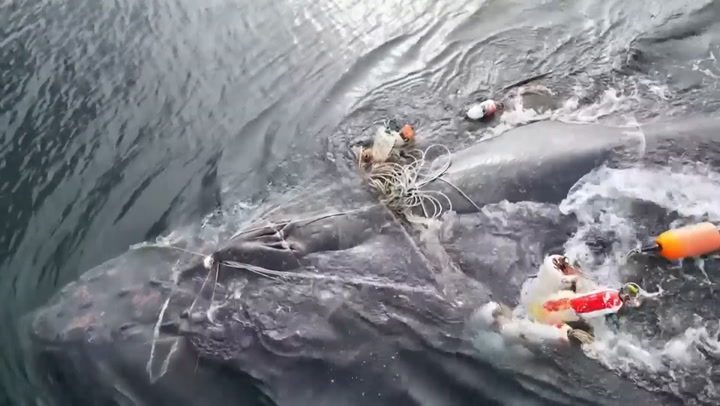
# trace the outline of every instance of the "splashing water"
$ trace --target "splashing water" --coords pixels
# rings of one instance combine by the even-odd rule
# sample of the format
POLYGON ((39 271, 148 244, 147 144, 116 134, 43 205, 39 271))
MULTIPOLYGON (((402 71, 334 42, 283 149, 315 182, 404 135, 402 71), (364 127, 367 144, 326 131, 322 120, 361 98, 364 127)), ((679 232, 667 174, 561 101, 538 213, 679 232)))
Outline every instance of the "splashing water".
POLYGON ((556 106, 543 111, 525 105, 522 96, 528 92, 549 95, 554 99, 562 100, 562 96, 558 95, 552 90, 543 86, 535 85, 523 86, 512 91, 505 102, 505 109, 499 120, 499 124, 489 129, 489 137, 496 136, 518 126, 541 120, 554 120, 572 123, 594 123, 603 119, 616 121, 612 124, 623 126, 633 126, 637 125, 634 112, 638 110, 638 106, 644 101, 640 95, 652 95, 656 98, 655 102, 666 102, 670 97, 667 85, 646 79, 639 80, 627 79, 628 83, 618 83, 616 87, 606 87, 602 93, 596 96, 589 93, 587 84, 573 86, 572 93, 556 106), (586 97, 595 101, 589 104, 581 104, 586 97))
POLYGON ((698 163, 662 168, 640 168, 612 169, 603 167, 585 177, 561 205, 561 210, 566 213, 572 212, 585 218, 592 213, 582 209, 593 206, 593 199, 611 199, 624 198, 639 199, 653 203, 669 211, 676 211, 681 217, 705 217, 711 221, 720 220, 720 207, 715 203, 720 196, 720 174, 706 164, 698 163), (658 188, 661 183, 664 187, 658 188))
MULTIPOLYGON (((720 197, 720 174, 705 164, 674 161, 667 167, 634 167, 619 169, 601 167, 582 178, 559 205, 560 212, 577 218, 577 228, 564 245, 565 254, 573 261, 578 261, 584 273, 601 285, 617 288, 629 280, 640 282, 652 270, 632 271, 627 269, 627 252, 658 231, 699 221, 720 221, 720 210, 715 203, 720 197)), ((664 282, 681 285, 670 288, 648 284, 640 293, 643 305, 632 314, 640 319, 622 317, 619 330, 614 330, 601 319, 591 320, 596 341, 582 346, 585 354, 607 368, 634 381, 642 387, 673 393, 693 404, 713 403, 720 395, 713 378, 720 372, 720 323, 709 310, 704 317, 697 314, 704 303, 697 304, 699 292, 690 292, 696 302, 678 299, 680 295, 704 286, 700 280, 684 273, 673 273, 666 269, 657 269, 664 282), (652 321, 656 317, 656 327, 652 321)), ((479 307, 472 322, 479 355, 486 354, 491 360, 499 350, 504 358, 511 357, 507 352, 526 354, 532 342, 520 343, 511 334, 505 335, 493 331, 489 307, 479 307), (492 355, 486 347, 492 343, 492 355)), ((710 261, 692 260, 707 284, 712 284, 710 261)), ((521 323, 524 335, 542 336, 542 326, 531 323, 521 323)), ((513 316, 522 317, 516 308, 513 316)), ((715 293, 702 293, 711 298, 715 293)))
POLYGON ((567 254, 586 263, 594 264, 594 276, 605 282, 620 284, 619 275, 616 270, 624 261, 625 253, 638 246, 638 241, 645 237, 637 234, 643 228, 637 219, 648 206, 653 206, 664 212, 677 214, 681 219, 662 227, 672 227, 693 222, 703 218, 712 221, 720 219, 720 210, 714 202, 719 198, 720 174, 711 171, 707 165, 697 164, 673 168, 637 168, 613 169, 602 167, 583 178, 559 207, 564 214, 574 214, 582 225, 566 245, 567 254), (595 239, 596 235, 608 236, 603 243, 611 245, 606 258, 598 258, 586 242, 595 239), (661 189, 654 186, 660 184, 665 185, 661 189))
MULTIPOLYGON (((720 196, 720 173, 701 163, 676 165, 671 163, 670 167, 658 168, 637 167, 622 169, 600 168, 580 180, 560 206, 562 213, 575 215, 579 222, 578 230, 565 244, 567 256, 583 262, 588 273, 601 284, 618 286, 624 280, 625 253, 650 235, 642 232, 645 218, 654 211, 667 215, 672 214, 678 217, 675 221, 660 226, 666 228, 703 220, 720 221, 720 208, 715 204, 720 196), (597 245, 604 245, 604 249, 597 250, 597 245)), ((687 320, 680 320, 680 334, 642 335, 622 327, 618 333, 603 328, 596 336, 596 341, 587 348, 588 354, 609 368, 628 375, 640 381, 648 381, 655 385, 658 380, 673 393, 688 392, 698 385, 703 388, 700 398, 717 398, 718 394, 710 377, 717 365, 719 343, 720 323, 696 317, 690 325, 687 320), (692 379, 698 376, 707 376, 706 381, 698 383, 692 379)), ((666 306, 683 306, 670 295, 663 294, 655 299, 669 301, 666 306)), ((642 274, 634 273, 629 278, 641 278, 642 274)), ((652 308, 647 308, 638 311, 652 312, 652 308)), ((700 263, 701 270, 704 274, 704 264, 700 263)))

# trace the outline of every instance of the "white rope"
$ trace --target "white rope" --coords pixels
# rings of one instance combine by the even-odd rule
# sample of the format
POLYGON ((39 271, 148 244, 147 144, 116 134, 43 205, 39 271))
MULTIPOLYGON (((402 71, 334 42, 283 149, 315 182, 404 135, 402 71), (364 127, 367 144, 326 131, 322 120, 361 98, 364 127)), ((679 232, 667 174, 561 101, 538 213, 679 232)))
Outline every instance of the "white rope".
MULTIPOLYGON (((155 354, 156 344, 158 340, 160 333, 160 327, 165 313, 167 309, 172 296, 169 296, 165 301, 162 306, 156 323, 153 330, 153 336, 151 344, 150 353, 149 358, 146 365, 146 371, 151 382, 153 383, 163 375, 167 370, 163 371, 161 365, 161 371, 160 375, 156 376, 154 375, 152 366, 155 358, 155 354)), ((169 358, 171 354, 169 354, 168 357, 169 358)))
POLYGON ((434 144, 423 150, 414 150, 419 157, 413 157, 409 164, 401 164, 394 162, 387 162, 377 163, 372 166, 369 177, 369 185, 382 196, 381 201, 394 211, 403 213, 409 218, 412 210, 419 207, 427 219, 438 219, 443 213, 442 199, 448 203, 448 210, 452 210, 452 201, 444 192, 421 190, 424 186, 436 180, 440 180, 454 188, 459 194, 470 202, 478 210, 482 210, 471 198, 458 187, 442 177, 450 168, 452 161, 452 152, 445 146, 438 144, 434 144), (436 147, 446 150, 447 160, 442 166, 434 170, 425 169, 428 152, 436 147))
POLYGON ((270 278, 274 277, 274 280, 286 279, 317 280, 333 282, 352 285, 377 287, 378 288, 387 288, 410 293, 425 293, 430 294, 435 291, 422 287, 417 287, 400 283, 393 281, 384 282, 367 278, 359 277, 351 277, 347 278, 337 275, 330 275, 315 273, 284 271, 273 270, 250 264, 233 261, 223 261, 222 264, 232 268, 244 270, 270 278))
POLYGON ((325 213, 310 217, 291 220, 274 222, 268 221, 267 224, 241 230, 235 233, 230 239, 234 239, 241 235, 242 235, 258 231, 268 227, 276 227, 283 224, 286 226, 292 224, 303 223, 308 224, 329 218, 351 214, 366 211, 374 206, 371 205, 364 206, 349 210, 325 213))

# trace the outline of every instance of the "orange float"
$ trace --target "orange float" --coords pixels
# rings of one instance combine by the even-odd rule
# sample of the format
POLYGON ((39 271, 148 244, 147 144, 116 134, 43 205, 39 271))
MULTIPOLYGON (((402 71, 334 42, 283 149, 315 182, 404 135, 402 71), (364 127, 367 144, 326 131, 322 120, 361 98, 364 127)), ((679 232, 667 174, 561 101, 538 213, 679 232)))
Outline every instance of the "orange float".
POLYGON ((655 238, 655 244, 651 247, 642 249, 643 252, 656 252, 661 256, 671 261, 691 257, 695 257, 712 253, 720 250, 720 232, 714 224, 708 222, 704 222, 665 231, 655 238))
POLYGON ((402 128, 400 132, 400 134, 404 141, 408 142, 414 139, 415 135, 415 132, 413 128, 410 124, 405 124, 402 128))

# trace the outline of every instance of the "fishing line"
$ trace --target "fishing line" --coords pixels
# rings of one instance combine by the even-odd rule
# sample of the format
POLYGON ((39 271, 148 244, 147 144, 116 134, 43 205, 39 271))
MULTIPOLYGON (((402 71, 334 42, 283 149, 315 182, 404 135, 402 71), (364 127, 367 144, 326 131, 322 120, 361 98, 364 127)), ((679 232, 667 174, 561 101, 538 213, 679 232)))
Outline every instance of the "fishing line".
POLYGON ((151 382, 153 383, 163 375, 162 366, 161 367, 161 373, 158 377, 154 375, 152 365, 155 358, 155 351, 157 340, 159 336, 160 332, 160 327, 166 311, 172 296, 171 294, 165 301, 161 307, 159 315, 156 323, 153 330, 153 335, 149 358, 146 365, 146 371, 151 382))
POLYGON ((387 283, 371 280, 364 278, 343 278, 339 276, 285 271, 277 271, 250 264, 233 261, 223 261, 222 264, 229 267, 249 271, 253 273, 267 277, 277 277, 273 280, 287 279, 323 280, 348 284, 396 289, 404 292, 423 293, 433 293, 433 291, 420 287, 415 287, 403 284, 399 284, 393 281, 387 283))
POLYGON ((171 244, 167 245, 160 244, 156 243, 147 243, 139 245, 133 246, 132 245, 131 249, 152 248, 160 248, 176 250, 182 252, 190 254, 203 258, 204 258, 208 255, 194 251, 175 246, 171 244))
POLYGON ((236 232, 230 239, 234 239, 242 235, 262 230, 265 228, 279 225, 283 225, 283 228, 295 223, 304 223, 308 224, 325 219, 359 212, 365 211, 373 207, 371 204, 354 209, 343 211, 334 212, 322 214, 315 216, 293 220, 280 221, 276 223, 268 222, 268 225, 258 226, 236 232))
POLYGON ((448 180, 445 179, 441 177, 438 177, 437 179, 447 184, 453 188, 463 197, 473 206, 479 211, 483 211, 482 210, 465 192, 457 186, 448 180))
POLYGON ((241 263, 234 261, 226 260, 228 261, 222 261, 223 265, 233 268, 246 270, 263 277, 279 282, 281 282, 281 278, 277 277, 278 276, 283 277, 286 273, 281 272, 269 270, 265 268, 249 264, 241 263), (276 276, 272 276, 275 274, 276 276))

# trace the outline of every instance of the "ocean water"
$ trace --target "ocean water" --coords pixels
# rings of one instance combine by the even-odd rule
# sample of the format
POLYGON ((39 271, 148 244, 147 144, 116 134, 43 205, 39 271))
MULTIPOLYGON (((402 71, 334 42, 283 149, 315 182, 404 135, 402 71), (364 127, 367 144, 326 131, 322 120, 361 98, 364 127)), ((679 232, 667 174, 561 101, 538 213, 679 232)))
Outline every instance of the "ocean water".
MULTIPOLYGON (((391 117, 412 121, 431 142, 446 140, 462 146, 538 119, 629 124, 660 118, 681 119, 690 113, 711 116, 720 108, 720 3, 715 1, 429 1, 391 0, 384 2, 283 0, 267 2, 245 0, 169 1, 0 0, 0 214, 0 294, 4 297, 0 335, 0 400, 9 405, 42 404, 27 377, 20 350, 17 320, 86 270, 125 251, 131 245, 163 235, 188 223, 198 223, 220 207, 236 209, 238 218, 272 191, 281 191, 322 173, 318 161, 347 161, 347 148, 375 120, 391 117), (506 99, 509 109, 499 122, 479 129, 461 120, 466 105, 487 97, 506 99), (556 104, 546 109, 529 108, 514 93, 516 84, 537 76, 539 85, 553 92, 556 104)), ((640 215, 618 201, 643 198, 683 219, 703 218, 720 221, 716 206, 720 175, 711 165, 679 163, 681 169, 627 170, 602 169, 588 176, 560 207, 577 215, 581 224, 567 251, 598 264, 598 275, 610 280, 621 278, 613 270, 623 249, 629 248, 638 227, 654 228, 636 219, 640 215), (612 255, 599 258, 579 241, 589 234, 614 233, 625 237, 612 255), (666 194, 651 186, 663 182, 682 192, 666 194)), ((697 323, 659 342, 622 341, 649 352, 637 361, 616 345, 600 361, 643 382, 647 373, 662 376, 663 387, 698 403, 718 401, 717 371, 690 385, 675 379, 684 367, 718 355, 716 320, 702 313, 697 323), (646 372, 627 372, 640 363, 646 372), (655 362, 669 355, 671 364, 655 362)), ((718 277, 708 270, 704 287, 718 277)), ((659 317, 673 318, 669 309, 659 317)))

